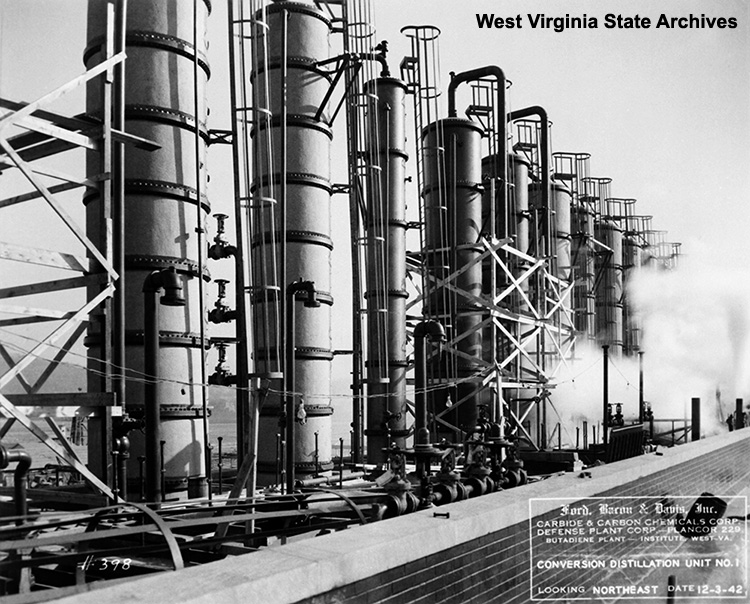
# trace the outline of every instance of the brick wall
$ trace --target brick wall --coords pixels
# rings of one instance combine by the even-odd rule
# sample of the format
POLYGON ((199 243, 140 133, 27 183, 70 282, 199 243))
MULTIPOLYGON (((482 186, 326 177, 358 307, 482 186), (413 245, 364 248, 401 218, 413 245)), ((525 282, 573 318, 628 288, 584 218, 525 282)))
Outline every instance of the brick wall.
POLYGON ((530 601, 529 498, 547 500, 535 503, 535 518, 550 517, 559 507, 559 497, 698 495, 705 490, 726 496, 750 489, 750 428, 663 451, 661 456, 653 454, 590 470, 591 478, 582 478, 577 474, 566 474, 517 489, 492 494, 438 508, 440 512, 450 512, 450 518, 437 517, 429 510, 306 540, 173 573, 165 573, 93 591, 68 600, 72 604, 108 602, 151 602, 158 598, 159 604, 199 602, 245 602, 322 604, 346 602, 363 603, 437 603, 500 602, 510 604, 530 601))
MULTIPOLYGON (((524 521, 396 568, 301 601, 307 604, 323 604, 343 602, 391 603, 410 602, 429 604, 501 601, 507 604, 530 601, 529 529, 528 516, 524 521)), ((728 438, 723 435, 706 442, 691 444, 683 449, 666 450, 665 467, 644 476, 636 468, 643 460, 630 460, 628 469, 620 465, 592 470, 592 480, 605 482, 605 488, 595 494, 602 497, 645 496, 694 496, 706 491, 724 495, 736 494, 750 486, 750 440, 746 437, 717 449, 717 443, 728 438), (639 475, 625 483, 606 488, 606 484, 634 471, 639 475), (683 460, 688 449, 697 454, 683 460), (674 464, 668 463, 673 455, 676 459, 674 464), (606 470, 620 469, 612 474, 606 470)), ((598 576, 612 571, 560 571, 557 584, 561 586, 596 580, 598 576)), ((598 548, 609 556, 616 555, 618 547, 611 544, 588 545, 588 551, 595 556, 598 548)), ((571 497, 577 489, 566 488, 556 492, 559 497, 571 497)), ((535 518, 551 519, 558 514, 551 511, 535 518)), ((510 492, 516 495, 526 494, 525 490, 510 492)))

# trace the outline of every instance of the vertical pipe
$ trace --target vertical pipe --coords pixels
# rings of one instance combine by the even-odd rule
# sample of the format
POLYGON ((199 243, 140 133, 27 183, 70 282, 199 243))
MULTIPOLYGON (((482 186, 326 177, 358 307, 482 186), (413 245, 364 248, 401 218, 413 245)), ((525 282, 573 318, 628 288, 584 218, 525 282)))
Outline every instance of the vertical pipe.
POLYGON ((167 442, 163 439, 159 441, 160 476, 160 480, 161 502, 164 502, 166 499, 166 468, 164 456, 164 449, 167 442))
POLYGON ((700 398, 691 398, 692 426, 692 431, 691 440, 694 441, 700 440, 701 436, 701 427, 700 423, 701 417, 700 402, 700 398))
MULTIPOLYGON (((287 88, 288 74, 288 24, 289 14, 285 8, 281 10, 280 88, 280 106, 279 111, 280 139, 279 214, 279 230, 281 234, 280 251, 280 288, 286 287, 288 279, 287 270, 287 182, 288 157, 287 152, 288 122, 287 118, 288 102, 288 92, 287 88)), ((288 294, 284 296, 282 288, 279 292, 281 327, 279 338, 279 351, 284 351, 283 364, 283 390, 288 399, 293 382, 294 360, 293 342, 294 327, 289 328, 290 315, 293 322, 294 312, 288 294), (290 356, 288 348, 293 348, 290 356)), ((287 447, 294 447, 294 441, 288 435, 293 433, 293 427, 286 426, 287 447)), ((287 471, 287 484, 294 484, 293 472, 287 471)), ((289 416, 289 403, 287 399, 287 424, 293 422, 293 414, 289 416)), ((293 455, 287 454, 287 468, 293 455)), ((292 489, 286 491, 291 493, 292 489)))
MULTIPOLYGON (((193 23, 194 35, 193 40, 195 51, 193 59, 194 91, 195 133, 195 168, 197 176, 196 181, 196 195, 199 202, 196 206, 197 234, 197 245, 200 322, 200 365, 201 387, 202 426, 204 444, 209 445, 207 372, 206 361, 206 341, 205 292, 203 275, 204 269, 204 215, 201 210, 200 201, 202 197, 202 181, 201 174, 203 166, 201 155, 200 123, 199 78, 199 64, 198 60, 199 36, 198 28, 199 18, 199 0, 194 0, 194 8, 193 23)), ((205 473, 206 483, 200 491, 206 489, 209 500, 213 497, 210 482, 210 455, 207 448, 204 452, 205 458, 205 473)))
POLYGON ((295 417, 294 407, 295 377, 294 373, 295 365, 295 320, 294 297, 296 289, 291 285, 287 288, 286 299, 286 353, 285 372, 285 422, 286 452, 285 456, 286 478, 286 494, 294 493, 295 471, 294 465, 295 461, 294 449, 295 417))
MULTIPOLYGON (((118 474, 117 470, 112 473, 112 492, 113 496, 112 503, 116 505, 119 501, 120 497, 119 487, 120 483, 118 474)), ((116 448, 111 451, 112 466, 116 470, 119 466, 119 452, 116 448)))
POLYGON ((139 489, 140 497, 139 501, 142 502, 146 501, 145 481, 144 464, 146 459, 145 456, 138 456, 137 459, 139 466, 139 489))
POLYGON ((339 478, 340 488, 344 487, 343 486, 343 478, 344 456, 344 441, 343 437, 340 437, 339 440, 340 464, 339 462, 339 478))
POLYGON ((639 422, 642 423, 645 421, 645 411, 644 388, 644 367, 643 358, 644 352, 639 350, 638 354, 639 366, 639 422))
MULTIPOLYGON (((125 381, 124 377, 125 355, 125 264, 124 241, 125 237, 124 182, 124 151, 122 143, 115 143, 113 151, 113 179, 112 186, 113 196, 112 200, 113 220, 113 257, 114 267, 119 276, 113 299, 114 322, 113 337, 113 360, 116 370, 113 379, 117 405, 125 405, 125 381)), ((113 129, 125 132, 125 76, 123 63, 118 63, 114 70, 113 129)), ((115 53, 125 52, 125 38, 127 11, 127 0, 117 0, 115 15, 115 53)))
POLYGON ((160 365, 159 352, 159 334, 158 330, 159 314, 159 290, 144 293, 144 336, 145 340, 144 353, 145 381, 144 387, 145 421, 146 485, 146 501, 158 506, 161 499, 161 489, 160 470, 162 465, 160 444, 161 440, 161 426, 159 388, 160 365))
POLYGON ((15 513, 18 517, 15 524, 21 526, 25 521, 28 514, 28 505, 26 493, 27 485, 27 473, 31 466, 31 458, 25 450, 21 449, 8 450, 4 446, 0 445, 0 469, 5 469, 10 463, 17 462, 14 472, 14 495, 15 513))
POLYGON ((744 427, 743 410, 743 398, 737 398, 736 401, 735 410, 734 425, 735 429, 740 429, 744 427))
MULTIPOLYGON (((244 266, 245 238, 243 223, 243 206, 241 201, 240 152, 240 130, 238 126, 238 117, 235 110, 231 122, 233 144, 232 148, 235 222, 235 238, 237 250, 234 257, 235 263, 235 307, 237 311, 236 325, 237 345, 237 358, 236 362, 237 380, 236 426, 237 430, 237 465, 241 468, 248 445, 245 441, 245 429, 248 399, 245 379, 248 369, 248 353, 247 348, 245 274, 244 266)), ((234 0, 228 0, 227 15, 228 32, 227 32, 229 63, 232 68, 229 81, 231 104, 233 108, 237 108, 238 98, 237 84, 233 66, 237 64, 234 39, 234 0)))
POLYGON ((606 449, 608 438, 608 424, 609 402, 609 345, 602 345, 603 355, 603 428, 602 441, 606 449))
POLYGON ((116 440, 116 445, 119 452, 119 462, 116 471, 119 477, 119 482, 121 486, 121 497, 124 501, 128 499, 128 479, 127 462, 130 457, 129 448, 130 450, 130 442, 127 436, 124 435, 116 440))
POLYGON ((220 436, 217 438, 218 444, 218 492, 220 495, 222 491, 223 479, 223 453, 222 449, 223 437, 220 436))
POLYGON ((196 208, 196 237, 198 269, 198 302, 200 321, 199 325, 200 343, 200 385, 202 416, 202 426, 204 449, 205 484, 199 490, 198 496, 202 496, 206 489, 209 500, 213 497, 210 481, 210 472, 209 468, 211 461, 209 452, 207 371, 206 362, 206 335, 204 279, 204 258, 203 254, 204 242, 204 215, 201 207, 202 189, 202 172, 200 126, 199 75, 199 63, 198 59, 199 39, 198 29, 199 15, 199 0, 193 0, 193 45, 195 51, 193 55, 193 99, 195 120, 194 131, 194 152, 195 172, 197 176, 195 184, 197 201, 196 208))

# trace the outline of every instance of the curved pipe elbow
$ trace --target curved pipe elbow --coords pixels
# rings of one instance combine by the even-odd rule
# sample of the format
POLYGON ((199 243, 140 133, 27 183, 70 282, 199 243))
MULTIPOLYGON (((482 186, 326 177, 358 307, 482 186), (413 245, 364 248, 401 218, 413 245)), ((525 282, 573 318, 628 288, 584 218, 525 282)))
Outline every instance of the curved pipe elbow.
POLYGON ((414 337, 417 338, 428 337, 434 341, 446 341, 446 334, 444 326, 439 322, 432 320, 419 322, 414 330, 414 337))
POLYGON ((17 525, 22 524, 28 513, 28 509, 26 497, 26 476, 32 464, 32 460, 29 454, 25 450, 19 449, 9 450, 0 444, 0 469, 4 469, 11 463, 17 463, 14 473, 14 493, 16 513, 19 518, 16 522, 17 525))
POLYGON ((494 75, 498 82, 498 108, 504 116, 506 78, 504 73, 500 67, 496 66, 486 66, 457 74, 451 79, 448 89, 448 113, 449 117, 457 117, 455 98, 455 92, 458 86, 463 83, 476 80, 482 77, 494 75))

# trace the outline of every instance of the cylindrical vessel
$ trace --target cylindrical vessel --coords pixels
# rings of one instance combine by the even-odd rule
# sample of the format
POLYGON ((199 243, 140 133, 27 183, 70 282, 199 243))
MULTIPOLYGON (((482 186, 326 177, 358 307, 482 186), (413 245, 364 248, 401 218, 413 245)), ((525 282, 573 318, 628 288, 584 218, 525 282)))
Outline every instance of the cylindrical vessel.
POLYGON ((422 133, 425 171, 423 192, 425 212, 425 260, 430 274, 437 280, 442 280, 460 269, 463 271, 445 285, 429 288, 423 312, 427 318, 437 320, 447 327, 449 347, 454 345, 456 352, 448 355, 445 377, 462 381, 456 389, 454 403, 459 403, 456 411, 448 414, 448 421, 462 431, 474 430, 477 418, 476 395, 479 388, 471 378, 481 368, 482 346, 482 307, 474 299, 482 296, 482 264, 480 258, 482 250, 479 240, 482 229, 482 179, 480 142, 482 134, 480 127, 468 119, 448 118, 428 125, 422 133))
MULTIPOLYGON (((560 281, 558 288, 561 293, 566 289, 566 283, 570 283, 572 276, 572 247, 571 224, 571 194, 569 189, 560 182, 552 181, 550 189, 550 209, 548 217, 551 223, 549 230, 553 238, 553 242, 549 246, 554 254, 552 261, 553 273, 560 281)), ((556 316, 560 318, 556 323, 558 327, 568 330, 574 330, 572 301, 569 294, 560 306, 556 316)), ((542 211, 542 186, 534 183, 529 190, 530 199, 529 206, 533 210, 537 208, 542 211)), ((551 349, 549 353, 555 353, 551 349)))
POLYGON ((623 352, 627 355, 635 355, 640 349, 642 328, 640 319, 634 312, 629 300, 629 282, 640 267, 642 262, 643 250, 638 238, 633 234, 626 234, 623 238, 623 328, 624 332, 623 339, 623 352))
MULTIPOLYGON (((206 196, 205 145, 205 85, 210 74, 206 58, 205 20, 209 12, 209 2, 199 3, 196 23, 193 3, 180 0, 130 0, 127 9, 124 113, 127 133, 156 142, 161 147, 154 152, 129 145, 124 146, 124 273, 117 285, 124 291, 125 323, 126 410, 132 418, 143 414, 144 326, 142 286, 151 271, 174 267, 181 278, 185 307, 162 307, 159 327, 159 361, 162 384, 160 406, 167 492, 189 490, 191 494, 202 494, 205 468, 202 420, 201 371, 201 302, 199 294, 199 270, 206 249, 199 249, 197 231, 204 228, 205 217, 210 210, 206 196), (197 50, 198 74, 195 78, 196 51, 193 41, 197 30, 199 45, 197 50), (196 137, 196 118, 202 135, 196 137), (196 116, 196 85, 198 104, 196 116)), ((104 60, 107 2, 90 0, 88 15, 88 42, 83 61, 89 69, 104 60)), ((86 195, 88 235, 96 242, 110 225, 100 225, 100 195, 86 195)), ((99 371, 102 338, 97 323, 92 321, 87 340, 92 367, 99 371)), ((131 432, 130 477, 139 475, 137 458, 144 450, 143 436, 137 431, 131 432)), ((97 82, 88 85, 87 113, 101 117, 104 111, 97 82)), ((101 171, 96 154, 89 155, 89 174, 101 171)), ((89 389, 97 390, 99 379, 93 378, 89 389)), ((97 445, 111 447, 111 442, 97 445)))
POLYGON ((370 464, 385 461, 384 449, 391 445, 387 438, 403 448, 407 434, 406 370, 408 365, 406 350, 406 209, 405 198, 406 160, 405 107, 406 85, 397 78, 381 77, 366 84, 364 91, 369 101, 367 139, 369 194, 368 206, 371 210, 366 219, 365 228, 369 240, 366 292, 368 315, 367 361, 368 385, 367 424, 367 457, 370 464), (384 322, 385 334, 378 327, 384 322), (379 341, 384 334, 385 346, 379 341))
POLYGON ((612 251, 597 255, 596 272, 602 275, 596 290, 596 309, 597 340, 600 345, 608 344, 610 355, 617 357, 622 354, 623 340, 623 306, 622 302, 623 292, 622 266, 623 260, 623 232, 615 221, 603 219, 595 224, 596 239, 612 251))
POLYGON ((573 292, 573 303, 576 331, 582 334, 587 339, 592 340, 596 338, 595 304, 596 297, 594 292, 595 272, 595 258, 591 243, 594 233, 594 215, 586 203, 574 203, 571 210, 572 255, 574 274, 576 281, 573 292))
MULTIPOLYGON (((328 58, 331 21, 313 5, 299 2, 277 2, 266 7, 267 43, 258 45, 258 52, 253 58, 254 98, 267 99, 270 117, 259 119, 253 134, 253 156, 256 168, 253 190, 253 201, 264 209, 252 220, 251 259, 254 278, 266 285, 275 281, 276 287, 261 287, 254 291, 252 312, 269 320, 254 321, 254 356, 258 374, 273 374, 277 369, 271 360, 283 358, 282 339, 284 330, 280 329, 271 306, 277 308, 288 285, 299 279, 314 282, 320 307, 307 307, 302 302, 302 293, 286 312, 293 312, 295 324, 294 341, 284 343, 295 348, 294 383, 285 386, 296 394, 294 458, 296 478, 332 469, 331 424, 331 307, 333 303, 331 292, 331 202, 330 151, 332 135, 326 110, 320 112, 331 78, 315 64, 328 58)), ((258 484, 275 482, 278 462, 276 437, 283 408, 281 396, 270 395, 261 409, 258 447, 258 484)))

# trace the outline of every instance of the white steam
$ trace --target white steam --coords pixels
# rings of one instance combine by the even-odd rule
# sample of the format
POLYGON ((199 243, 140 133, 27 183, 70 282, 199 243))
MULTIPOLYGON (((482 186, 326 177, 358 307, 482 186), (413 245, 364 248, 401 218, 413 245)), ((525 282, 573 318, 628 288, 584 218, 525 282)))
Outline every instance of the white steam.
POLYGON ((750 392, 750 275, 744 270, 724 268, 720 261, 712 262, 708 254, 702 253, 683 258, 678 270, 668 272, 642 270, 633 278, 630 294, 636 309, 642 318, 644 330, 642 348, 645 352, 646 399, 653 402, 655 417, 688 417, 691 397, 700 397, 702 402, 702 430, 705 435, 725 430, 724 420, 734 409, 736 398, 743 398, 747 408, 750 392))
MULTIPOLYGON (((631 307, 641 320, 643 326, 641 348, 644 353, 644 399, 651 403, 655 419, 691 420, 691 398, 701 398, 701 427, 704 436, 726 431, 726 417, 735 410, 735 398, 743 398, 746 411, 750 406, 750 269, 725 268, 721 258, 712 259, 707 250, 699 250, 692 257, 682 257, 679 269, 670 271, 642 269, 630 280, 628 291, 631 307)), ((558 420, 563 422, 563 446, 575 445, 576 430, 586 420, 589 425, 588 439, 591 443, 591 425, 602 422, 603 406, 602 350, 595 346, 578 344, 575 362, 558 374, 551 398, 553 413, 548 415, 551 431, 558 420)), ((637 357, 611 357, 609 369, 609 402, 622 404, 626 424, 638 417, 639 374, 637 357)), ((666 427, 657 425, 657 431, 666 427)))

